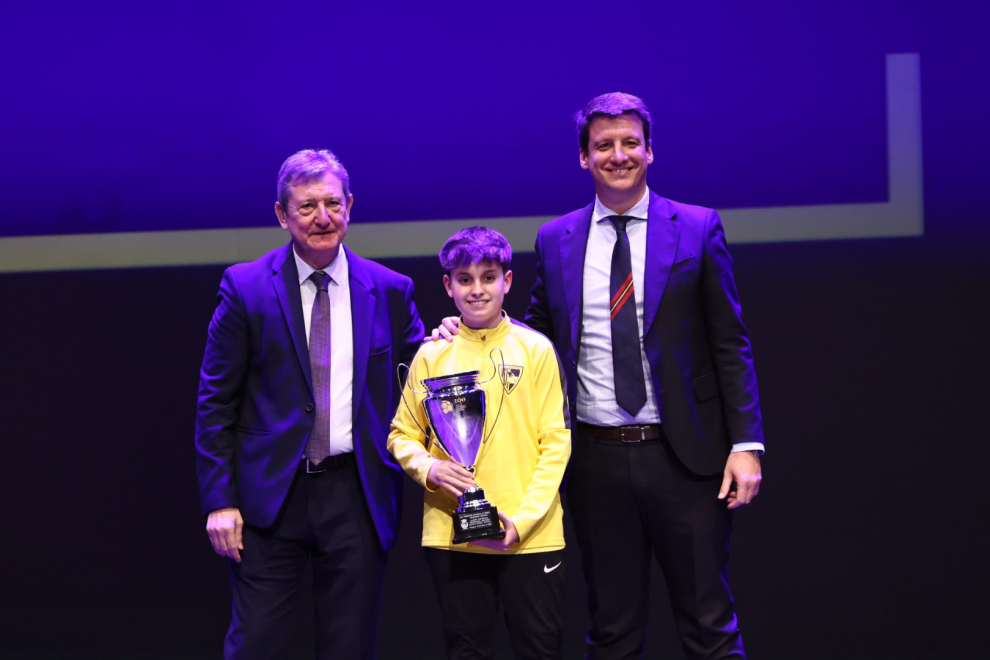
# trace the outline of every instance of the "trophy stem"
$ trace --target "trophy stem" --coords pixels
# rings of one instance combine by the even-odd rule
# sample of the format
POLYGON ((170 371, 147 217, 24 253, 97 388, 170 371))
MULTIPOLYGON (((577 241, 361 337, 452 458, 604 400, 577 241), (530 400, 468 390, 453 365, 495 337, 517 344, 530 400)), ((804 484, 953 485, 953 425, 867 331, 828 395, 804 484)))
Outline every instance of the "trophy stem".
MULTIPOLYGON (((458 544, 485 538, 504 538, 505 532, 501 527, 496 507, 486 500, 484 490, 476 484, 465 491, 459 498, 459 505, 454 514, 455 534, 452 543, 458 544)), ((473 473, 475 469, 471 466, 466 468, 473 473)))
MULTIPOLYGON (((462 495, 459 500, 463 504, 467 506, 470 505, 465 503, 464 499, 464 495, 472 493, 482 493, 481 498, 484 499, 484 492, 482 488, 476 483, 469 488, 464 490, 462 495)), ((472 464, 472 466, 465 466, 466 470, 473 475, 475 474, 475 468, 472 464)))

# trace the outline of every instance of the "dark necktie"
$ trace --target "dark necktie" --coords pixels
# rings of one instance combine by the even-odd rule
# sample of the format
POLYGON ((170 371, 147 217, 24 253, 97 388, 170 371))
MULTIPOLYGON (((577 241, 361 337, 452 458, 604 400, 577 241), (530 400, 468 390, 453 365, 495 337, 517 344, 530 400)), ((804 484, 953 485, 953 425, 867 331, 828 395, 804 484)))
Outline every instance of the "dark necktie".
POLYGON ((316 284, 317 291, 312 311, 309 341, 309 351, 314 395, 316 400, 315 423, 306 447, 305 454, 312 464, 317 464, 329 455, 330 446, 331 363, 331 330, 330 307, 328 289, 331 277, 323 271, 316 271, 308 278, 316 284))
POLYGON ((611 260, 610 285, 610 309, 613 369, 616 403, 633 417, 640 411, 646 401, 645 377, 642 362, 636 307, 636 298, 633 284, 630 245, 625 226, 631 218, 627 216, 609 216, 616 229, 617 237, 611 260))

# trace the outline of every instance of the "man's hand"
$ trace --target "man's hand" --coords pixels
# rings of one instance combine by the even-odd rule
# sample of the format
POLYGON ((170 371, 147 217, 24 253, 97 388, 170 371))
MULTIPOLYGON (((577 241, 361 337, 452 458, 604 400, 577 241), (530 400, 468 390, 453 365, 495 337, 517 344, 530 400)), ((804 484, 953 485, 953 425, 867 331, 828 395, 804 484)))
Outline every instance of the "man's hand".
POLYGON ((428 484, 434 488, 438 487, 453 495, 455 499, 459 497, 469 488, 475 485, 472 473, 462 466, 452 461, 444 460, 438 460, 432 465, 428 474, 428 484))
POLYGON ((445 317, 440 327, 433 329, 431 336, 424 338, 427 340, 438 341, 441 337, 450 343, 453 339, 453 337, 459 333, 459 317, 445 317))
POLYGON ((241 561, 240 551, 244 549, 242 536, 243 520, 238 508, 232 507, 227 507, 209 513, 206 526, 207 532, 214 549, 218 554, 231 558, 238 562, 241 561))
POLYGON ((503 513, 499 512, 499 517, 505 529, 505 537, 502 539, 481 539, 470 542, 470 545, 475 545, 498 551, 504 552, 511 546, 519 541, 519 536, 513 521, 503 513))
POLYGON ((725 466, 723 481, 717 499, 728 501, 727 509, 733 509, 749 503, 758 493, 762 477, 760 458, 748 450, 730 453, 725 466), (737 490, 730 490, 734 482, 737 490))

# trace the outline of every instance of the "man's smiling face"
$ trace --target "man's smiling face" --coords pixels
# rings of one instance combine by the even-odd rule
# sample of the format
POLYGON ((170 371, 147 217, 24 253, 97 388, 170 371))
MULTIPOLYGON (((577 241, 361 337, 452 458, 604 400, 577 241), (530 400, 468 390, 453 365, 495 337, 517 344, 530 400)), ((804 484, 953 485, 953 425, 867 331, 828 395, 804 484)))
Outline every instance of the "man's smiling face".
POLYGON ((276 212, 280 225, 290 233, 296 253, 307 263, 317 269, 326 267, 335 259, 346 235, 353 196, 345 199, 341 181, 335 175, 327 173, 323 177, 291 186, 286 209, 276 202, 276 212))
POLYGON ((609 116, 596 116, 589 124, 588 152, 580 151, 580 166, 591 171, 597 195, 604 205, 622 213, 640 199, 645 191, 647 166, 654 160, 652 150, 644 137, 642 121, 636 113, 626 113, 615 117, 609 116), (616 208, 627 205, 626 209, 616 208))

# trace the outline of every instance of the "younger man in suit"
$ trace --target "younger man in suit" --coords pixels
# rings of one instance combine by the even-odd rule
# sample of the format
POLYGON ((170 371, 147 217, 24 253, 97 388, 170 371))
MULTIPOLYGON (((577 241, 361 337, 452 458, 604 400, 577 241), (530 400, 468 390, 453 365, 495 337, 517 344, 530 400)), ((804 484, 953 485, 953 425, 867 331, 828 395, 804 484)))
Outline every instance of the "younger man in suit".
POLYGON ((666 200, 647 188, 646 172, 653 159, 650 113, 641 99, 625 93, 610 93, 593 98, 577 115, 580 166, 590 172, 596 195, 591 204, 543 225, 536 240, 537 276, 526 318, 534 328, 552 338, 574 382, 575 417, 574 452, 567 488, 568 503, 588 584, 591 625, 587 638, 587 657, 593 660, 637 658, 644 655, 651 558, 656 558, 664 575, 682 646, 688 659, 744 658, 743 644, 729 588, 728 567, 732 509, 750 502, 759 489, 764 444, 756 377, 727 245, 719 216, 714 210, 666 200))
POLYGON ((562 627, 561 608, 564 578, 562 508, 558 491, 570 453, 570 434, 562 372, 549 339, 505 316, 501 305, 512 284, 511 247, 501 234, 485 227, 473 227, 454 234, 440 252, 446 290, 461 313, 459 334, 453 342, 423 344, 415 357, 407 381, 415 389, 423 379, 477 370, 486 384, 487 415, 475 475, 446 457, 424 434, 427 422, 420 393, 398 409, 387 446, 408 474, 426 489, 422 543, 440 601, 447 652, 450 658, 493 658, 499 601, 504 604, 512 646, 518 659, 559 659, 562 627), (465 545, 454 544, 453 512, 459 498, 476 480, 490 502, 496 506, 505 529, 505 538, 477 540, 465 545))

